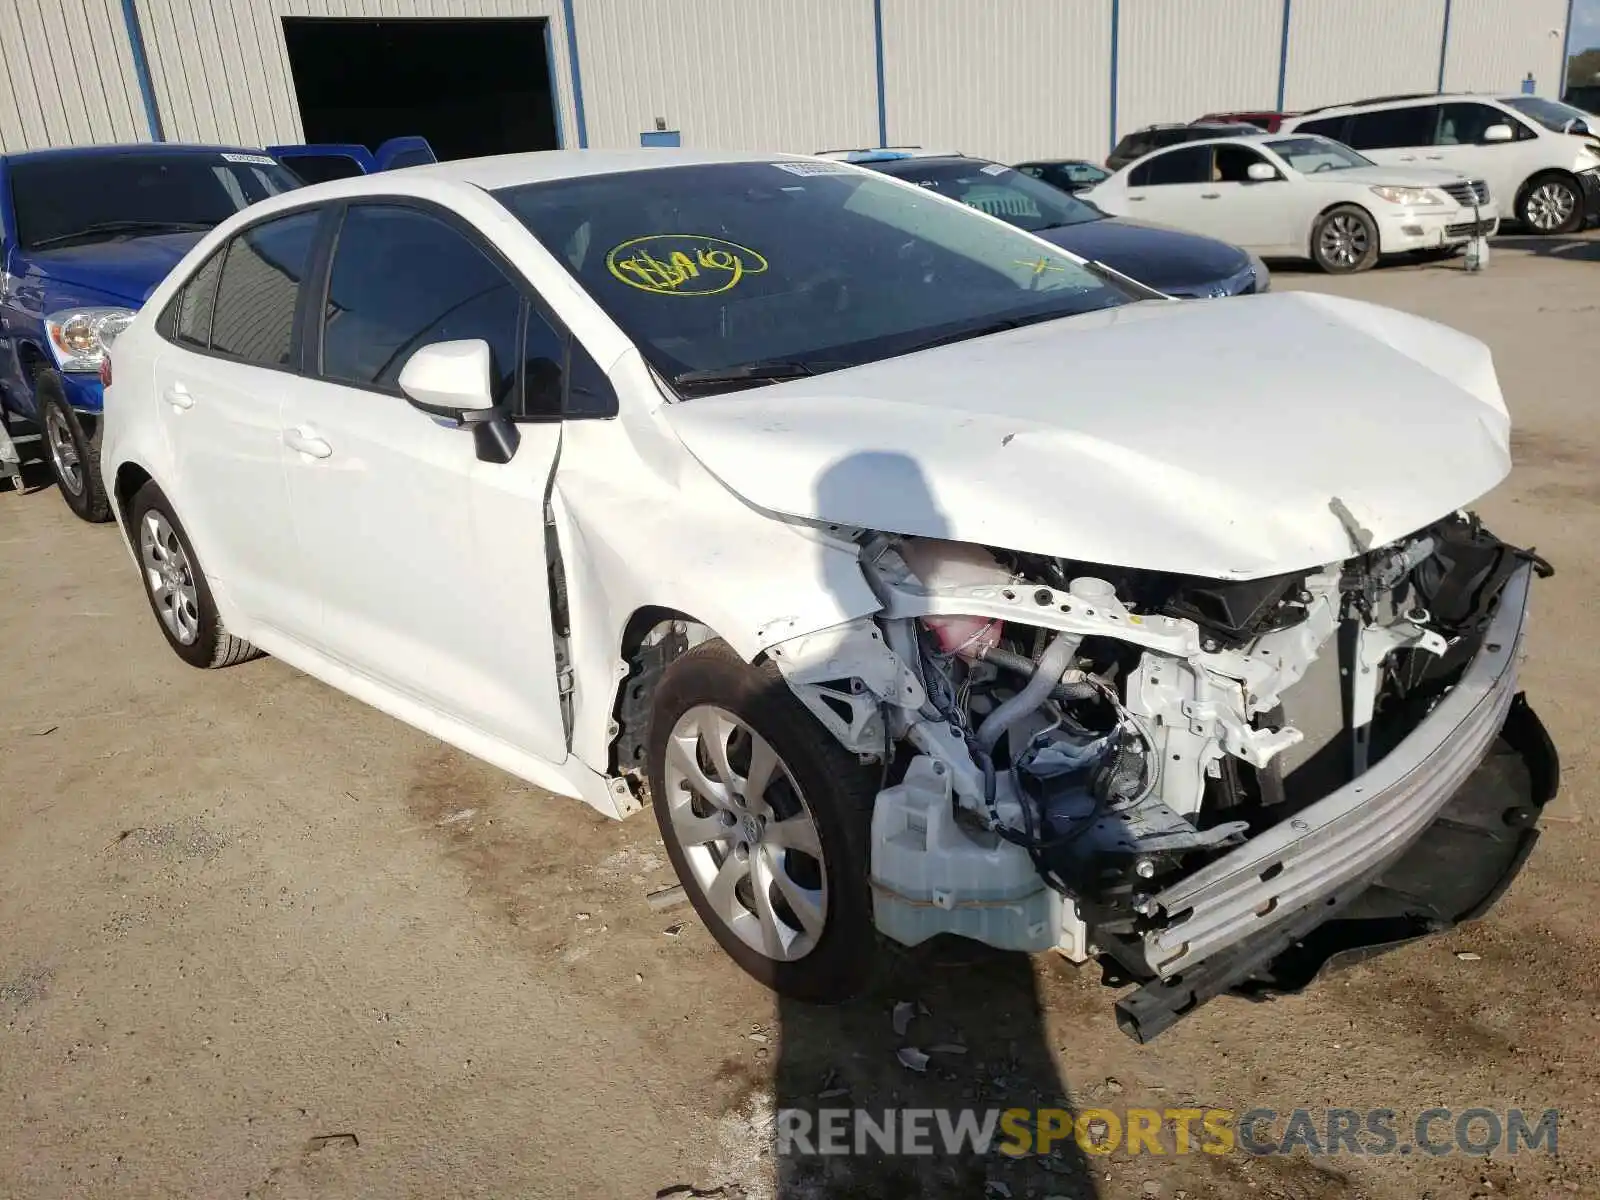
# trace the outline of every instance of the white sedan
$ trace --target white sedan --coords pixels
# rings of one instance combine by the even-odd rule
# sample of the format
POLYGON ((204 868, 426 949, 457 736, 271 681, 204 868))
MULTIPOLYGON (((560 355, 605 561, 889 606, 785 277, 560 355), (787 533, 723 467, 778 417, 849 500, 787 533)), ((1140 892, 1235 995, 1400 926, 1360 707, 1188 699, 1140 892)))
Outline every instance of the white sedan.
POLYGON ((1492 235, 1498 228, 1498 210, 1485 182, 1448 171, 1380 166, 1335 140, 1309 135, 1260 135, 1186 144, 1143 157, 1079 196, 1106 211, 1215 237, 1268 257, 1310 258, 1328 273, 1348 273, 1369 269, 1384 255, 1412 252, 1449 254, 1475 237, 1492 235))
POLYGON ((1508 472, 1509 419, 1484 345, 1407 314, 1326 296, 1260 295, 1217 303, 1170 301, 962 203, 838 161, 650 151, 552 153, 453 163, 315 186, 255 206, 201 240, 109 349, 102 473, 162 636, 192 666, 227 667, 265 652, 543 788, 622 819, 648 805, 698 915, 741 967, 787 995, 836 1000, 869 979, 880 935, 907 945, 950 932, 1011 949, 1111 954, 1144 988, 1122 1002, 1128 1031, 1147 1038, 1221 990, 1302 985, 1312 942, 1347 949, 1350 934, 1309 939, 1423 837, 1429 872, 1394 892, 1413 908, 1448 878, 1430 928, 1444 927, 1515 868, 1497 850, 1533 820, 1555 777, 1535 716, 1513 700, 1533 559, 1457 512, 1508 472), (1495 820, 1483 839, 1437 843, 1433 823, 1474 821, 1488 796, 1495 820), (1529 769, 1485 773, 1504 727, 1529 769))

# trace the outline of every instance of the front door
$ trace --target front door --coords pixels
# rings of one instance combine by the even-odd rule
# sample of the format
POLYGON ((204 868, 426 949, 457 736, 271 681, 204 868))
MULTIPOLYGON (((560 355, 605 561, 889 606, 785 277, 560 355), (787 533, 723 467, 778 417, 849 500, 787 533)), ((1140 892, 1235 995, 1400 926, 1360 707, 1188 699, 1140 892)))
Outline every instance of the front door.
POLYGON ((1264 163, 1278 173, 1278 167, 1252 146, 1217 144, 1215 149, 1212 186, 1203 190, 1196 230, 1224 241, 1259 252, 1281 251, 1303 240, 1303 236, 1291 237, 1290 224, 1296 206, 1289 191, 1292 186, 1286 179, 1252 180, 1248 174, 1250 166, 1264 163))
MULTIPOLYGON (((432 210, 378 202, 350 207, 338 236, 311 375, 298 384, 283 413, 290 497, 308 582, 322 601, 320 652, 379 684, 548 762, 566 758, 549 606, 544 504, 562 433, 559 421, 521 424, 521 444, 509 464, 479 462, 471 433, 420 411, 405 400, 395 382, 413 351, 433 342, 477 338, 490 344, 500 401, 514 407, 523 374, 523 322, 540 320, 517 283, 459 225, 432 210)), ((540 350, 539 357, 561 362, 561 352, 540 350)))
POLYGON ((163 348, 154 366, 158 409, 175 467, 169 496, 194 545, 211 586, 246 617, 302 637, 311 634, 319 616, 299 578, 298 553, 286 490, 281 409, 298 378, 293 374, 292 343, 298 288, 306 269, 320 216, 319 210, 304 210, 258 224, 232 238, 195 273, 168 311, 170 344, 163 348))

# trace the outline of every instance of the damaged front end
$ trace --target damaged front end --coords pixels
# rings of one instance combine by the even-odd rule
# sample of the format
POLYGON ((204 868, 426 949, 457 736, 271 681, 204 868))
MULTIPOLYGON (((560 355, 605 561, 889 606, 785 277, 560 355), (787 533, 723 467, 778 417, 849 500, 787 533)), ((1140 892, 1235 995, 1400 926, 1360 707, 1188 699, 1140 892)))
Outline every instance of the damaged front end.
POLYGON ((1478 915, 1526 858, 1539 810, 1557 788, 1556 752, 1515 687, 1531 579, 1550 570, 1537 555, 1503 544, 1469 515, 1457 514, 1392 544, 1313 571, 1228 582, 1114 568, 939 540, 860 533, 861 566, 883 607, 876 615, 784 643, 771 651, 794 693, 843 745, 886 771, 873 813, 872 885, 878 929, 906 945, 948 932, 1016 950, 1056 949, 1077 962, 1099 954, 1111 981, 1142 985, 1117 1006, 1123 1030, 1145 1041, 1212 996, 1228 990, 1256 996, 1303 987, 1328 960, 1411 938, 1478 915))

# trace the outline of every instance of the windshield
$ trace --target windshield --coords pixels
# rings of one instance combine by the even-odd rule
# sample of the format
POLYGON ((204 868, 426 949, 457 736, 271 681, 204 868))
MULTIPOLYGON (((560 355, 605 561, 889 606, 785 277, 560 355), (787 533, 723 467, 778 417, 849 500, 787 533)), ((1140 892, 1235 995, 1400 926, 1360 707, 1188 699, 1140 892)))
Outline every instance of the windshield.
POLYGON ((1566 132, 1570 126, 1576 123, 1587 129, 1596 120, 1593 115, 1570 105, 1534 96, 1508 97, 1501 102, 1550 130, 1557 132, 1566 132))
POLYGON ((1280 156, 1295 170, 1307 174, 1375 165, 1371 161, 1342 143, 1318 136, 1302 136, 1271 141, 1265 146, 1280 156))
POLYGON ((1013 168, 980 160, 920 160, 910 159, 873 164, 875 169, 936 192, 1031 232, 1064 227, 1104 218, 1106 214, 1089 204, 1013 168))
POLYGON ((494 193, 571 272, 664 376, 673 379, 750 368, 741 385, 864 363, 1013 324, 1078 314, 1126 303, 1134 297, 1099 273, 1025 234, 900 184, 838 162, 788 161, 681 166, 533 183, 494 193))
POLYGON ((167 231, 209 229, 250 204, 300 186, 297 179, 268 156, 243 152, 181 153, 136 151, 111 155, 67 155, 14 162, 9 170, 20 244, 31 249, 167 231))

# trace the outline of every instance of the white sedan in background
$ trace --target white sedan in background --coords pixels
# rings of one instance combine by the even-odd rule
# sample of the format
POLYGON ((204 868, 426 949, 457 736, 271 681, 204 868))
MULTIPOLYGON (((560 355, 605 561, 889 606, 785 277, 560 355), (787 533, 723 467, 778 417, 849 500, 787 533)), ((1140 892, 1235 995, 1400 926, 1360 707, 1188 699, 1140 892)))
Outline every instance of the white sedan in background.
POLYGON ((1485 182, 1450 171, 1379 166, 1338 141, 1309 135, 1263 135, 1189 143, 1141 158, 1079 196, 1113 215, 1133 217, 1225 240, 1261 255, 1308 258, 1329 273, 1351 273, 1371 268, 1382 255, 1410 252, 1451 253, 1478 235, 1492 235, 1498 228, 1498 210, 1485 182))

